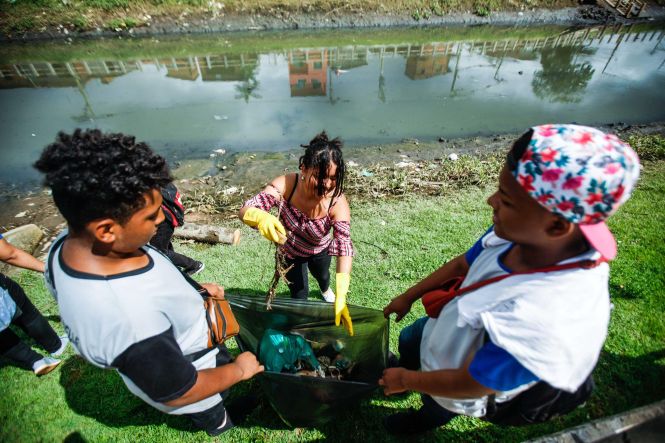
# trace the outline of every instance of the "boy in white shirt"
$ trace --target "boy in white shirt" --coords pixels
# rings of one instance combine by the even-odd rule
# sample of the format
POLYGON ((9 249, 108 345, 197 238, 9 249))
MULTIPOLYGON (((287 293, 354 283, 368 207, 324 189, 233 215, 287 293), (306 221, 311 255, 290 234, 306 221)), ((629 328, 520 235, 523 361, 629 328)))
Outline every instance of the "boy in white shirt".
POLYGON ((458 414, 480 417, 496 422, 518 424, 545 420, 556 414, 566 413, 586 399, 592 388, 591 373, 596 363, 607 333, 610 310, 608 286, 609 268, 606 262, 616 256, 616 243, 604 221, 628 199, 639 175, 639 161, 632 149, 616 137, 593 128, 574 125, 543 125, 532 128, 514 143, 499 177, 499 190, 487 199, 493 210, 493 226, 470 250, 447 263, 387 305, 383 314, 397 313, 397 322, 408 312, 415 301, 422 298, 429 315, 404 329, 400 335, 400 367, 387 369, 379 382, 387 395, 411 390, 422 392, 423 406, 420 410, 400 413, 387 417, 384 425, 392 434, 414 434, 442 426, 458 414), (451 294, 437 289, 458 275, 462 293, 449 300, 451 294))
MULTIPOLYGON (((60 133, 54 143, 46 147, 35 167, 45 175, 45 185, 51 188, 54 202, 67 222, 68 230, 51 246, 46 272, 47 285, 58 302, 61 318, 72 345, 89 362, 99 367, 115 369, 133 394, 164 413, 189 416, 196 427, 216 436, 229 429, 248 409, 248 405, 224 408, 228 388, 264 370, 252 353, 244 352, 233 360, 223 345, 208 349, 208 329, 201 296, 166 256, 147 244, 164 218, 160 188, 172 181, 166 162, 146 145, 125 134, 103 134, 98 130, 76 131, 72 135, 60 133)), ((202 284, 212 295, 223 296, 223 288, 213 283, 202 284)))

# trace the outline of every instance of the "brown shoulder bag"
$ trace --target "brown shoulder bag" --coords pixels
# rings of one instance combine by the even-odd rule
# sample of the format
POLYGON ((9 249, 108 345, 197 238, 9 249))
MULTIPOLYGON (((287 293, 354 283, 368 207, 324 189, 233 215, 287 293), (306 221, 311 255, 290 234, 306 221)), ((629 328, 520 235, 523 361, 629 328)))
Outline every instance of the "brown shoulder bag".
POLYGON ((188 275, 184 272, 183 275, 190 285, 194 287, 203 299, 206 319, 208 326, 208 347, 210 348, 219 344, 223 344, 227 340, 239 334, 240 326, 235 317, 228 301, 222 297, 213 296, 202 286, 188 275))

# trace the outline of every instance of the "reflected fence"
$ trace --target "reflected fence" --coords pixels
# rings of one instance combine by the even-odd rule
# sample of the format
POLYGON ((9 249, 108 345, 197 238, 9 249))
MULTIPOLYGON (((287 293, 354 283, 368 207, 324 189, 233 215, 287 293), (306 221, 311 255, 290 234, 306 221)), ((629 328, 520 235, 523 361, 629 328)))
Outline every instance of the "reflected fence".
MULTIPOLYGON (((544 49, 562 47, 592 47, 604 44, 615 43, 615 51, 623 41, 654 42, 653 51, 665 51, 663 40, 665 34, 663 30, 634 31, 633 25, 617 25, 582 29, 548 37, 528 39, 509 39, 490 41, 465 41, 435 42, 420 44, 395 44, 330 48, 305 48, 271 52, 273 56, 281 55, 288 59, 292 90, 298 88, 298 75, 319 71, 349 69, 366 64, 366 60, 371 57, 402 57, 407 59, 407 76, 413 79, 419 78, 409 74, 408 63, 418 57, 459 56, 464 52, 495 57, 504 57, 519 53, 537 52, 544 49)), ((23 87, 81 87, 87 80, 100 79, 102 83, 110 83, 113 79, 135 71, 143 71, 148 65, 167 72, 165 76, 183 80, 220 81, 238 82, 250 79, 259 63, 259 54, 241 54, 195 55, 184 57, 120 60, 88 60, 68 62, 26 62, 0 65, 0 90, 23 87)))

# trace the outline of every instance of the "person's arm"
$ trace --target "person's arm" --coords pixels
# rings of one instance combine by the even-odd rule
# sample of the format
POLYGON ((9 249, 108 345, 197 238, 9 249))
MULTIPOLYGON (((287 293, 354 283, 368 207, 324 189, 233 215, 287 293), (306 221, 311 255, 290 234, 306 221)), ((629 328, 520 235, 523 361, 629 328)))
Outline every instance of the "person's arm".
POLYGON ((44 273, 45 264, 26 252, 12 245, 3 238, 0 238, 0 260, 6 263, 19 267, 44 273))
POLYGON ((478 383, 471 375, 466 368, 431 371, 415 371, 402 368, 391 368, 384 370, 383 375, 378 384, 383 387, 385 395, 389 395, 407 391, 414 391, 430 395, 456 399, 478 398, 491 394, 495 391, 478 383))
POLYGON ((347 200, 343 194, 338 197, 335 204, 330 210, 330 217, 333 223, 333 241, 328 249, 329 254, 337 256, 336 271, 336 286, 334 307, 335 317, 335 323, 338 327, 342 323, 351 337, 354 335, 352 320, 349 310, 346 303, 346 298, 350 284, 350 275, 352 264, 352 258, 354 253, 350 235, 350 209, 347 200))
POLYGON ((277 178, 261 192, 246 202, 240 210, 238 215, 241 221, 250 227, 255 228, 266 238, 278 244, 284 244, 287 239, 287 234, 284 227, 277 217, 273 215, 269 212, 271 208, 281 200, 286 186, 286 176, 281 176, 277 178))
POLYGON ((337 259, 336 269, 336 273, 345 273, 350 274, 352 266, 353 257, 351 256, 338 256, 337 259))
POLYGON ((163 332, 134 343, 117 356, 110 365, 130 380, 154 401, 170 406, 177 407, 197 402, 227 389, 240 381, 246 380, 265 369, 251 352, 243 352, 231 363, 218 367, 199 370, 188 360, 184 356, 174 337, 172 327, 163 332))
POLYGON ((164 403, 169 406, 178 407, 194 403, 226 390, 237 383, 241 381, 247 380, 264 370, 264 366, 259 364, 255 356, 250 352, 243 352, 231 363, 219 367, 201 370, 197 372, 197 376, 196 383, 186 392, 181 397, 164 403))
MULTIPOLYGON (((264 193, 275 198, 277 202, 282 199, 286 188, 287 176, 279 176, 272 180, 261 192, 264 193)), ((268 212, 271 208, 261 204, 258 201, 260 194, 258 194, 246 202, 245 203, 238 213, 240 220, 244 222, 244 216, 248 209, 252 207, 255 207, 268 212)))
POLYGON ((334 233, 333 231, 334 241, 347 244, 343 245, 337 245, 334 252, 337 254, 336 272, 350 274, 352 265, 353 255, 353 249, 350 238, 350 208, 346 198, 343 194, 338 197, 336 202, 329 213, 333 224, 334 233))
POLYGON ((384 316, 387 317, 392 313, 397 313, 396 321, 399 322, 410 310, 413 303, 419 299, 426 293, 439 287, 449 279, 466 274, 469 268, 465 255, 460 255, 445 264, 415 285, 410 288, 400 295, 392 299, 390 303, 384 308, 384 316))

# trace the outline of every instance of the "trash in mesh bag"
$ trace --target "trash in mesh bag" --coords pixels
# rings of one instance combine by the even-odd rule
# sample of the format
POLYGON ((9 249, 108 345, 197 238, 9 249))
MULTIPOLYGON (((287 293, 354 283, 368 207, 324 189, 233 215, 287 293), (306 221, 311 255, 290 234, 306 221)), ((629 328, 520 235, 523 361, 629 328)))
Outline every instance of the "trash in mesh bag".
POLYGON ((354 337, 349 336, 343 327, 334 325, 333 305, 324 302, 279 298, 273 301, 271 310, 267 312, 264 297, 239 296, 226 294, 241 328, 236 340, 241 350, 254 352, 265 365, 259 346, 269 330, 285 336, 299 336, 312 348, 322 367, 326 366, 326 376, 310 376, 301 370, 296 373, 271 371, 267 369, 258 376, 258 381, 272 406, 285 423, 293 427, 307 427, 321 425, 331 420, 335 415, 374 391, 387 363, 389 323, 380 310, 350 305, 349 309, 354 323, 354 337))

